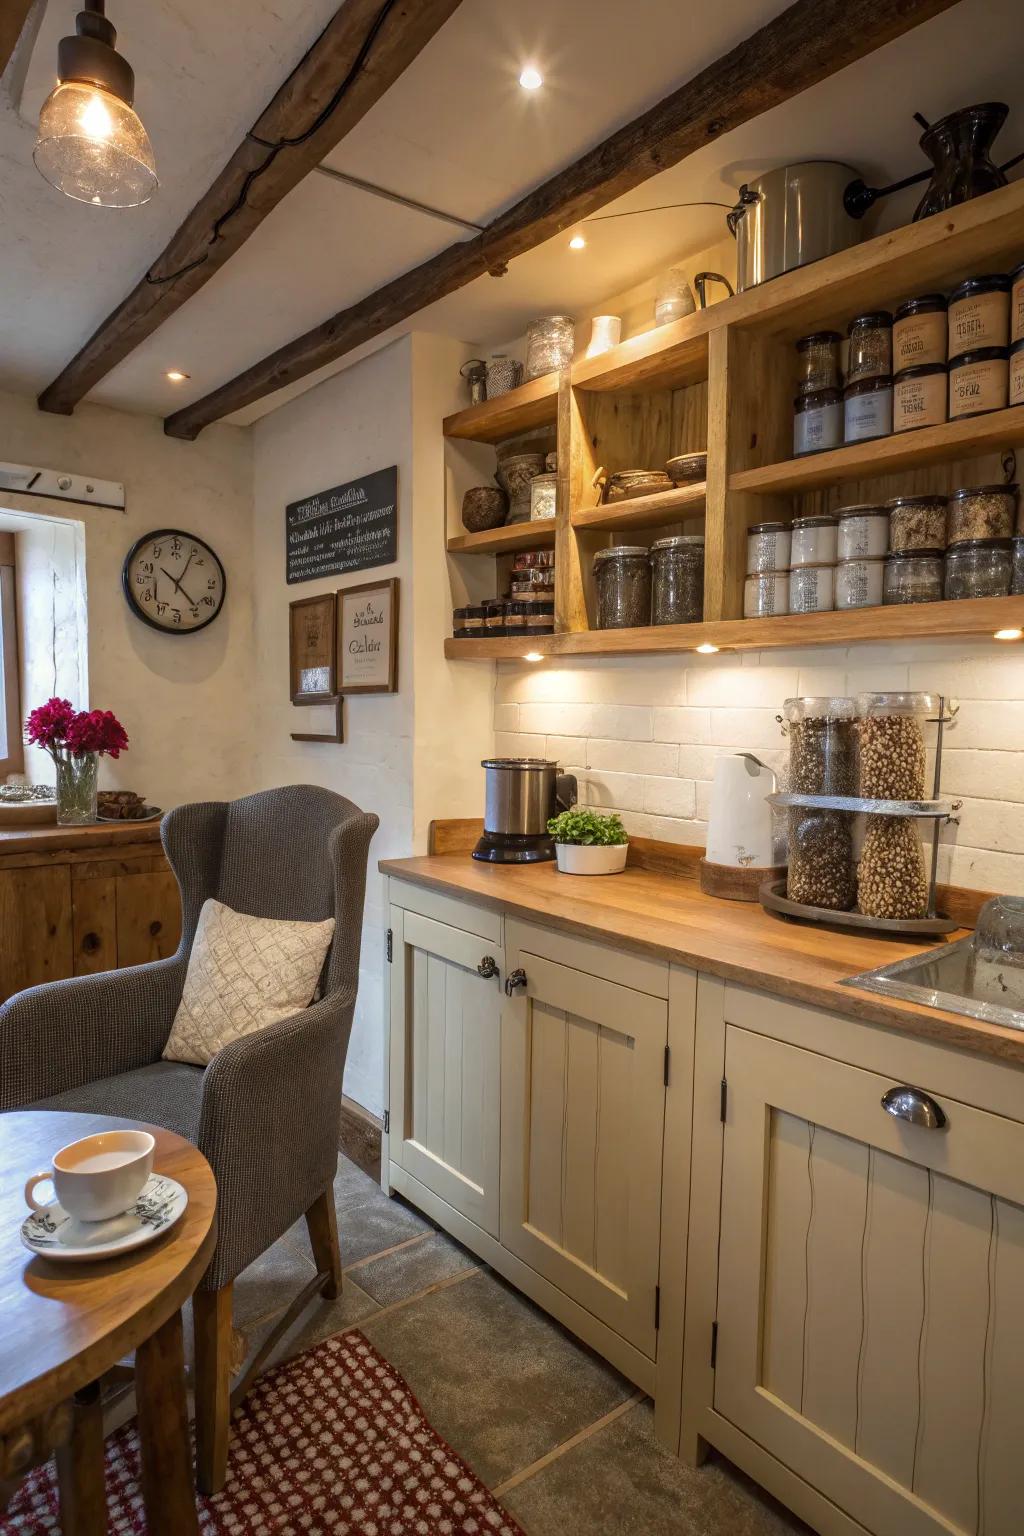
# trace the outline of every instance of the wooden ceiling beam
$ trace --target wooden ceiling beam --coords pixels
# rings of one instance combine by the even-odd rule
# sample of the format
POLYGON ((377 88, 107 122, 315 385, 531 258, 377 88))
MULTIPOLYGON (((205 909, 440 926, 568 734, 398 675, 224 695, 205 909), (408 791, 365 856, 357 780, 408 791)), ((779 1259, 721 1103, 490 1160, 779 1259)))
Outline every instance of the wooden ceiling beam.
POLYGON ((797 0, 775 18, 648 111, 620 129, 496 218, 480 235, 455 244, 269 355, 225 384, 165 419, 165 432, 172 436, 193 440, 205 426, 251 404, 330 363, 488 271, 500 272, 510 260, 532 249, 727 132, 783 102, 950 7, 957 0, 797 0))
POLYGON ((38 400, 41 410, 68 415, 89 391, 199 289, 234 255, 274 207, 332 150, 382 96, 458 7, 460 0, 346 0, 237 147, 228 162, 138 284, 100 326, 38 400))
POLYGON ((2 0, 0 7, 0 75, 2 75, 13 54, 30 12, 33 8, 34 0, 2 0))

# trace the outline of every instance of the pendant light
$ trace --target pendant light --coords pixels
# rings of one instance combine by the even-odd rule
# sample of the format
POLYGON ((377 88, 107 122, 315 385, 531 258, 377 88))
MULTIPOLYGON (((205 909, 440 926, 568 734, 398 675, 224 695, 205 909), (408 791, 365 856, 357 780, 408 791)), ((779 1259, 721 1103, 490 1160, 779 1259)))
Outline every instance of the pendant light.
POLYGON ((43 105, 33 159, 42 176, 59 191, 77 200, 104 207, 133 207, 147 202, 158 186, 154 156, 145 127, 133 109, 134 75, 129 63, 115 50, 116 31, 104 13, 104 0, 86 0, 76 19, 76 35, 60 39, 58 54, 58 83, 43 105))

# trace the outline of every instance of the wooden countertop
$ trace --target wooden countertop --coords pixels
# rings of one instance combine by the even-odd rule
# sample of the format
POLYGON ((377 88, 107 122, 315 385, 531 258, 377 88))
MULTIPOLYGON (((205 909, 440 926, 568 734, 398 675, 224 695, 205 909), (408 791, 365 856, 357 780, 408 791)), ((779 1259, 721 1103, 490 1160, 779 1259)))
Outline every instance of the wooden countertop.
MULTIPOLYGON (((621 947, 656 956, 864 1021, 896 1028, 927 1039, 1024 1067, 1024 1032, 838 985, 842 978, 918 953, 941 942, 937 939, 918 944, 788 922, 753 904, 725 901, 704 895, 696 881, 633 866, 611 878, 584 878, 559 875, 553 863, 514 867, 476 863, 464 852, 379 861, 382 873, 573 933, 608 940, 621 947)), ((959 930, 949 940, 965 937, 967 930, 959 930)))
POLYGON ((160 821, 135 822, 110 820, 79 827, 61 827, 54 824, 23 827, 0 827, 0 856, 9 854, 62 852, 73 850, 160 842, 160 821))

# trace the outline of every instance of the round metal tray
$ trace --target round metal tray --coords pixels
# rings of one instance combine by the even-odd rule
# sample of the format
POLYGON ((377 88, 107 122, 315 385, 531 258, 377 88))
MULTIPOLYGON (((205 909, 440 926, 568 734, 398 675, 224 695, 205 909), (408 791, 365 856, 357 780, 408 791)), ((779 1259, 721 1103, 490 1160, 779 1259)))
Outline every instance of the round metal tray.
POLYGON ((872 918, 855 911, 839 911, 814 907, 789 900, 786 896, 786 881, 777 879, 767 881, 760 887, 759 898, 764 908, 789 918, 884 933, 917 936, 939 935, 955 931, 959 926, 956 921, 940 915, 918 919, 905 920, 872 918))

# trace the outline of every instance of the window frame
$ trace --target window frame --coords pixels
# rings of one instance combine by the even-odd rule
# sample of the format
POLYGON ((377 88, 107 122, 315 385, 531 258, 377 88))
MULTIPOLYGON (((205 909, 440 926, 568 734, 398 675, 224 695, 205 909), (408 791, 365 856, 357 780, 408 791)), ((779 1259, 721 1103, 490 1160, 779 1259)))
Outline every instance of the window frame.
POLYGON ((0 681, 3 695, 0 704, 5 710, 7 734, 7 756, 0 756, 0 777, 24 771, 24 748, 22 726, 15 559, 15 539, 13 534, 0 532, 0 681))

